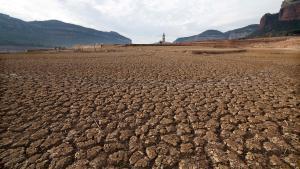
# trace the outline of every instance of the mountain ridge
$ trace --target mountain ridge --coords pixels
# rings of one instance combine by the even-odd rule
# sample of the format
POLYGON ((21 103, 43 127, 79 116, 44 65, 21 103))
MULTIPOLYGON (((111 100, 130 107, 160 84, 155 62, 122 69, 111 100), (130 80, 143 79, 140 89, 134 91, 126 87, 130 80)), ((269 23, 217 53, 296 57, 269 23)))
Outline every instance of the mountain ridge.
POLYGON ((223 32, 216 30, 207 30, 197 35, 186 37, 179 38, 174 41, 174 43, 192 42, 196 41, 215 40, 235 39, 245 38, 245 37, 254 32, 257 30, 258 30, 258 24, 253 24, 251 25, 250 25, 240 28, 223 32))
POLYGON ((101 31, 94 29, 81 26, 56 20, 36 21, 31 21, 27 22, 17 18, 11 17, 8 15, 0 13, 0 45, 17 45, 24 46, 28 45, 33 46, 43 46, 47 47, 62 46, 68 47, 73 46, 79 44, 85 45, 98 43, 109 44, 128 44, 132 43, 131 39, 112 31, 108 32, 101 31))

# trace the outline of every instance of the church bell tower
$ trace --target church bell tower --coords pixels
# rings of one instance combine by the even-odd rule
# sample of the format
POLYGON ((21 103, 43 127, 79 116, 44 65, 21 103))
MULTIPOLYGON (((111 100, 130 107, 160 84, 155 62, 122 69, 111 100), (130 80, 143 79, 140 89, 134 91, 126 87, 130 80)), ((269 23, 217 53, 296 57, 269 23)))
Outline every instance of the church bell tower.
POLYGON ((166 38, 165 32, 164 34, 163 32, 162 39, 162 43, 165 43, 166 41, 165 37, 166 38))

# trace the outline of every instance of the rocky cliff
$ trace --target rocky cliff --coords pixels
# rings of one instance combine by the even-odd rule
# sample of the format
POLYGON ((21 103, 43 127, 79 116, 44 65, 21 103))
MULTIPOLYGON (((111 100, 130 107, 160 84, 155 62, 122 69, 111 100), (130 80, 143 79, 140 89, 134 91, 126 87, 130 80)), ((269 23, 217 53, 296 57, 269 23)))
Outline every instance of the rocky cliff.
POLYGON ((272 30, 272 29, 277 22, 278 24, 278 18, 279 14, 272 14, 268 13, 266 14, 262 17, 260 21, 259 30, 263 31, 264 30, 272 30))
POLYGON ((287 0, 283 1, 282 6, 279 13, 273 14, 266 14, 262 17, 260 21, 259 30, 255 32, 252 36, 280 36, 295 35, 299 35, 300 33, 300 0, 287 0))
POLYGON ((288 1, 284 1, 282 5, 281 9, 279 13, 279 20, 282 21, 283 21, 300 20, 300 1, 298 0, 292 0, 288 1))

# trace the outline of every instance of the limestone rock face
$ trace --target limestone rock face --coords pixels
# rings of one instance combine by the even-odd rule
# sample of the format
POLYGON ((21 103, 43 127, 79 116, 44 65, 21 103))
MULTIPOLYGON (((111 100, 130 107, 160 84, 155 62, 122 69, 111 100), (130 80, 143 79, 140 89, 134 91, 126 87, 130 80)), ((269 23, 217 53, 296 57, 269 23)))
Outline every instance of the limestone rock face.
POLYGON ((274 24, 276 24, 278 21, 278 14, 268 14, 270 13, 266 14, 261 18, 259 28, 261 30, 265 29, 266 30, 271 30, 274 24))
POLYGON ((298 3, 299 3, 300 0, 284 0, 282 3, 281 8, 288 7, 286 6, 292 5, 298 3))
POLYGON ((285 21, 300 20, 300 1, 298 0, 285 0, 282 5, 282 7, 279 13, 279 20, 281 21, 285 21))
POLYGON ((265 14, 261 19, 259 27, 259 31, 255 33, 258 36, 280 36, 295 35, 299 34, 300 26, 300 1, 298 0, 286 0, 284 1, 283 1, 281 9, 280 9, 279 13, 271 14, 265 14))

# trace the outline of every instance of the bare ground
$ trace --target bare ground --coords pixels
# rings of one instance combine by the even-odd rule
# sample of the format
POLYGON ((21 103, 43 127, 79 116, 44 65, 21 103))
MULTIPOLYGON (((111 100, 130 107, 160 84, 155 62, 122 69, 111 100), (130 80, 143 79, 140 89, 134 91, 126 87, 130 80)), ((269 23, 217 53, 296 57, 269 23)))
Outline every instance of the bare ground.
POLYGON ((292 168, 299 168, 300 146, 299 136, 300 132, 299 85, 299 50, 249 49, 246 52, 214 55, 210 54, 194 54, 188 51, 198 50, 198 47, 119 47, 114 50, 105 50, 94 53, 20 54, 0 55, 0 164, 0 168, 146 168, 292 168))

